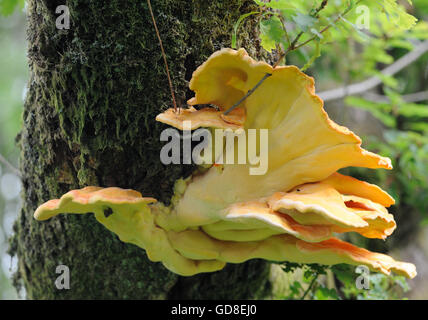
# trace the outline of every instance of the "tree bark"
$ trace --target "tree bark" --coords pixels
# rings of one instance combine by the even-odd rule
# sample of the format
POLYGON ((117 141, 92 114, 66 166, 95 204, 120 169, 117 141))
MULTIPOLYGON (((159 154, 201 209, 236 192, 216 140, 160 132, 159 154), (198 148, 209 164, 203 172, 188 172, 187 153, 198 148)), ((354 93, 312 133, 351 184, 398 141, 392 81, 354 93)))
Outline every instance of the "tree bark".
MULTIPOLYGON (((11 253, 18 256, 18 270, 15 276, 15 285, 23 285, 29 299, 154 299, 174 298, 243 299, 260 297, 270 289, 267 279, 269 266, 265 261, 255 260, 239 265, 229 265, 220 272, 184 278, 170 272, 159 263, 150 262, 141 248, 123 242, 97 222, 92 215, 70 215, 57 217, 46 222, 37 222, 32 217, 37 206, 70 190, 90 185, 131 188, 165 203, 169 203, 175 179, 189 175, 195 168, 191 166, 177 165, 164 166, 160 161, 160 131, 167 127, 155 121, 155 117, 161 110, 171 107, 171 98, 160 49, 145 0, 113 0, 107 1, 65 0, 71 14, 70 30, 57 30, 55 23, 58 16, 54 10, 65 1, 28 0, 28 28, 30 77, 23 118, 23 128, 18 138, 22 153, 20 167, 23 177, 23 208, 15 225, 15 235, 11 242, 11 253), (70 268, 70 290, 58 290, 55 285, 56 267, 62 264, 70 268)), ((213 51, 229 46, 232 27, 241 14, 252 11, 252 0, 158 0, 153 2, 154 12, 165 48, 179 104, 184 106, 186 100, 193 94, 186 88, 193 72, 213 51)), ((239 39, 252 57, 261 58, 260 47, 254 34, 256 28, 250 20, 240 30, 239 39)))

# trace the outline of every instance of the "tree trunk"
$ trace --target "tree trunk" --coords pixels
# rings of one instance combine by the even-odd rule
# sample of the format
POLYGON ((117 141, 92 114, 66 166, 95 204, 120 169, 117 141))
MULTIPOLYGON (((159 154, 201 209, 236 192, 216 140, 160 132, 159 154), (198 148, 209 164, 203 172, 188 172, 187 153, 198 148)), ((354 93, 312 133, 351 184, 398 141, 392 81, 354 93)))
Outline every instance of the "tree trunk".
MULTIPOLYGON (((122 242, 95 220, 92 215, 70 215, 57 217, 46 222, 37 222, 32 217, 37 206, 49 199, 56 198, 69 190, 91 185, 107 187, 116 186, 138 190, 145 196, 152 196, 165 203, 169 201, 175 179, 189 175, 195 168, 191 166, 177 165, 164 166, 160 161, 160 131, 167 127, 155 121, 155 117, 161 110, 171 107, 171 98, 160 49, 145 0, 113 0, 107 1, 67 0, 65 4, 70 8, 71 25, 69 30, 57 30, 55 8, 65 2, 50 0, 28 0, 28 27, 30 78, 23 117, 23 128, 19 137, 24 191, 23 209, 15 225, 15 236, 11 242, 11 253, 18 255, 19 265, 15 278, 15 285, 23 284, 29 299, 138 299, 171 298, 207 298, 242 299, 260 297, 270 289, 267 279, 269 266, 266 262, 255 260, 239 265, 229 265, 220 272, 184 278, 170 272, 159 263, 150 262, 141 248, 122 242), (57 266, 63 264, 70 268, 70 289, 58 290, 55 285, 57 266)), ((232 27, 241 14, 252 10, 253 0, 153 0, 154 12, 166 52, 179 104, 183 106, 192 93, 186 88, 193 72, 213 51, 229 46, 232 27)), ((260 59, 260 46, 254 39, 255 26, 249 21, 241 27, 239 37, 251 56, 260 59)))

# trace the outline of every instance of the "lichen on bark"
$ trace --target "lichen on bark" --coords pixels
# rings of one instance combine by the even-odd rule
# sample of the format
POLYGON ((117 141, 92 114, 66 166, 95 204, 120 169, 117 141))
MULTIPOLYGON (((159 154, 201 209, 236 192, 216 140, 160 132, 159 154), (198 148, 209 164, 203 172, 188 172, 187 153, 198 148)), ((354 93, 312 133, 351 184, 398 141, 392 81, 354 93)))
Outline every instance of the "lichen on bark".
MULTIPOLYGON (((71 29, 59 31, 55 26, 55 9, 63 1, 28 0, 28 28, 30 76, 23 118, 23 128, 18 139, 22 153, 20 165, 23 177, 24 203, 22 211, 15 225, 15 235, 11 242, 11 253, 19 255, 19 268, 15 278, 16 285, 23 284, 30 299, 91 299, 220 298, 229 299, 261 297, 269 287, 267 281, 268 263, 257 260, 238 265, 231 265, 219 272, 184 279, 168 271, 159 263, 150 262, 142 249, 123 243, 114 235, 97 223, 92 215, 59 217, 43 223, 37 222, 31 217, 38 205, 51 198, 56 198, 71 189, 92 185, 131 188, 166 203, 170 200, 175 180, 189 175, 195 168, 191 166, 164 166, 159 159, 161 144, 159 140, 160 133, 166 126, 155 122, 155 117, 160 111, 169 107, 171 99, 159 46, 145 0, 114 1, 66 0, 71 14, 71 29), (56 265, 68 265, 71 272, 71 290, 59 290, 54 286, 56 265)), ((179 104, 183 105, 192 94, 187 88, 192 73, 212 52, 229 45, 232 26, 241 14, 252 10, 253 2, 249 0, 190 1, 182 0, 159 0, 152 2, 160 32, 163 39, 179 104)), ((255 36, 256 29, 250 20, 241 29, 242 44, 254 58, 261 58, 260 47, 255 36)))

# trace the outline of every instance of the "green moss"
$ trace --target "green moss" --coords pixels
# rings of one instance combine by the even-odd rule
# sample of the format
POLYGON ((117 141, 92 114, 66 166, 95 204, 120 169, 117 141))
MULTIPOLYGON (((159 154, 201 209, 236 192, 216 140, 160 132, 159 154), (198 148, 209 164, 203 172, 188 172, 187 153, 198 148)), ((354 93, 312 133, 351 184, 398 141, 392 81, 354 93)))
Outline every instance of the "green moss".
MULTIPOLYGON (((30 70, 29 88, 23 116, 24 127, 20 135, 21 157, 24 191, 24 204, 22 212, 15 226, 16 236, 12 241, 11 252, 19 255, 19 271, 16 276, 16 283, 24 283, 29 298, 41 299, 98 298, 152 298, 179 297, 183 284, 193 284, 183 292, 182 297, 196 298, 201 297, 252 298, 265 287, 267 264, 259 261, 228 267, 222 272, 183 279, 166 270, 161 264, 149 262, 143 250, 129 244, 125 244, 95 221, 91 215, 59 217, 43 223, 34 221, 32 215, 37 206, 70 190, 88 185, 113 186, 137 189, 146 196, 152 196, 168 205, 176 179, 189 176, 195 168, 191 166, 164 166, 159 159, 161 130, 167 127, 153 120, 160 111, 171 106, 171 99, 160 50, 145 1, 131 0, 126 2, 115 0, 108 1, 66 0, 72 17, 70 30, 56 30, 55 25, 55 8, 64 1, 30 0, 28 4, 29 22, 28 30, 30 70), (54 284, 56 278, 55 267, 60 264, 69 266, 71 273, 71 290, 57 290, 54 284), (200 290, 208 291, 210 295, 202 296, 200 290)), ((193 71, 214 51, 230 44, 231 28, 240 15, 251 10, 252 0, 189 1, 183 0, 160 0, 153 3, 156 18, 165 47, 177 98, 182 106, 193 94, 186 88, 193 71)), ((253 40, 255 29, 247 23, 239 37, 252 56, 259 57, 259 44, 253 40)))

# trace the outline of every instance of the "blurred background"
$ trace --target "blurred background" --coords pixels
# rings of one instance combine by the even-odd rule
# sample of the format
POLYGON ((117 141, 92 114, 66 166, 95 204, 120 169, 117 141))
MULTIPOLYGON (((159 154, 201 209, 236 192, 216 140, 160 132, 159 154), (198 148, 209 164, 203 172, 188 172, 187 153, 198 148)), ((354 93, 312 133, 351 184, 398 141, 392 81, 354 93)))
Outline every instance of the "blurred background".
MULTIPOLYGON (((15 143, 15 138, 20 129, 22 113, 28 75, 28 68, 26 54, 27 47, 25 30, 26 26, 25 14, 22 9, 16 9, 12 15, 0 16, 0 155, 5 158, 14 168, 18 167, 19 150, 15 143)), ((0 286, 0 299, 17 299, 16 290, 12 287, 10 279, 16 267, 16 257, 12 259, 7 253, 8 245, 8 239, 11 235, 14 221, 20 209, 20 196, 21 188, 20 179, 14 170, 6 165, 4 161, 0 161, 0 286)))
MULTIPOLYGON (((310 62, 306 72, 315 77, 318 93, 366 80, 376 75, 382 79, 382 83, 373 87, 369 86, 355 96, 326 98, 325 106, 331 118, 340 124, 347 126, 363 138, 365 148, 391 158, 395 168, 391 171, 350 168, 343 172, 379 185, 393 195, 397 203, 391 210, 397 220, 398 228, 387 241, 366 239, 350 233, 346 240, 378 252, 389 252, 393 257, 416 264, 419 276, 407 282, 400 278, 373 276, 374 289, 363 293, 357 293, 348 288, 342 288, 345 298, 386 299, 397 298, 428 299, 428 45, 414 61, 406 61, 411 53, 428 41, 428 0, 413 0, 413 7, 406 1, 399 1, 407 11, 419 20, 411 31, 391 26, 393 18, 385 15, 380 19, 373 11, 368 20, 367 30, 355 26, 358 16, 350 15, 340 27, 333 28, 326 39, 328 43, 320 48, 312 44, 290 54, 287 63, 302 66, 310 62), (405 65, 394 75, 385 75, 380 72, 389 65, 394 65, 399 58, 404 58, 405 65), (396 294, 397 285, 401 287, 400 293, 396 294), (321 57, 314 59, 321 52, 321 57)), ((21 187, 19 175, 15 170, 18 166, 19 151, 14 139, 19 132, 28 76, 28 68, 26 55, 25 8, 14 5, 22 0, 0 0, 0 63, 0 158, 0 266, 0 299, 15 299, 19 298, 11 284, 11 277, 16 268, 16 259, 8 256, 8 238, 12 235, 13 223, 20 209, 20 197, 21 187)), ((338 1, 330 1, 328 10, 333 10, 338 1)), ((303 3, 296 0, 290 2, 303 3)))

